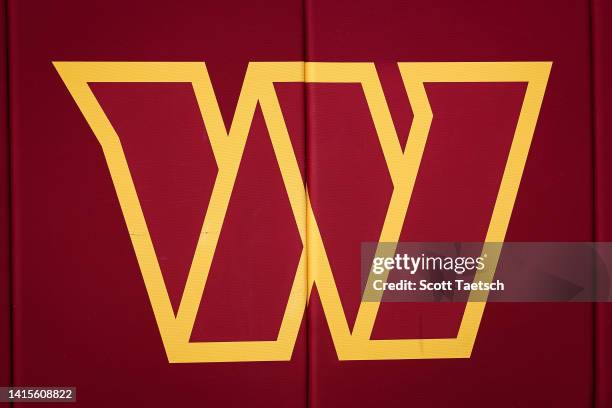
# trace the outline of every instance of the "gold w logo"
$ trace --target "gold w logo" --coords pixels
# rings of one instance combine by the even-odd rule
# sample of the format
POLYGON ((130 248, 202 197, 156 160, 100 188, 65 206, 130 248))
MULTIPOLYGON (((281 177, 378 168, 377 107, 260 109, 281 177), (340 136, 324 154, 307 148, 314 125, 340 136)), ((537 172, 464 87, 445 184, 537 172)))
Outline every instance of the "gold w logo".
MULTIPOLYGON (((182 362, 284 361, 290 359, 308 299, 314 285, 317 287, 339 360, 466 358, 470 356, 486 302, 468 301, 456 338, 370 340, 380 302, 361 302, 353 330, 349 328, 322 240, 298 166, 273 83, 290 82, 329 83, 361 83, 394 187, 378 242, 398 242, 417 175, 433 115, 425 90, 424 82, 527 82, 527 88, 486 236, 485 242, 503 242, 519 186, 550 71, 552 62, 452 62, 398 63, 414 116, 406 147, 402 151, 374 63, 280 62, 253 62, 249 64, 229 132, 225 127, 205 63, 201 62, 53 62, 56 68, 101 145, 108 165, 169 361, 182 362), (174 313, 119 137, 89 87, 88 82, 186 82, 192 84, 218 167, 218 172, 201 231, 221 231, 256 106, 260 104, 303 246, 277 339, 272 341, 190 342, 190 337, 218 241, 218 234, 200 234, 178 311, 174 313)), ((489 249, 487 267, 478 278, 483 282, 492 281, 499 253, 489 249)))

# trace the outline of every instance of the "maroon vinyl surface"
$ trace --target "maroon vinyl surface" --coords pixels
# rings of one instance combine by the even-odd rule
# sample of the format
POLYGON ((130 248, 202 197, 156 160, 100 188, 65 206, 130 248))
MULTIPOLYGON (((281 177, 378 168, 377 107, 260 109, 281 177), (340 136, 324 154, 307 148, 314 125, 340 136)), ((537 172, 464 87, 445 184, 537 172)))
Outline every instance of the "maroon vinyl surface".
MULTIPOLYGON (((552 61, 552 69, 506 237, 506 241, 612 241, 611 131, 609 2, 601 0, 517 0, 506 4, 483 1, 324 1, 206 2, 9 0, 0 64, 0 133, 0 385, 31 386, 76 386, 79 406, 340 407, 609 407, 612 403, 610 384, 612 317, 609 304, 488 304, 470 359, 339 361, 316 287, 308 303, 290 362, 169 364, 103 151, 51 61, 205 61, 226 127, 230 127, 249 61, 374 62, 401 146, 405 145, 414 116, 396 63, 440 61, 552 61)), ((359 84, 286 84, 274 85, 350 327, 354 322, 360 299, 360 243, 379 239, 393 186, 363 92, 359 84)), ((218 169, 192 87, 186 83, 94 83, 90 87, 121 140, 174 311, 178 308, 218 169)), ((190 341, 275 340, 303 247, 264 118, 257 107, 190 341)), ((526 89, 525 83, 467 83, 427 83, 425 87, 434 116, 400 241, 483 241, 526 89)), ((383 303, 373 329, 372 339, 419 339, 456 337, 464 304, 383 303)))
MULTIPOLYGON (((291 362, 211 364, 169 364, 100 145, 53 66, 51 61, 206 61, 224 119, 230 124, 249 60, 301 60, 303 56, 302 3, 295 1, 268 2, 265 13, 257 3, 207 3, 196 1, 172 5, 161 2, 98 2, 64 1, 60 4, 41 1, 11 1, 9 7, 11 23, 10 50, 13 159, 14 285, 14 377, 16 385, 76 385, 78 404, 85 406, 262 406, 304 407, 307 402, 306 379, 306 343, 303 329, 299 336, 291 362)), ((193 233, 201 224, 216 169, 192 92, 180 84, 116 86, 102 83, 93 90, 121 135, 153 237, 172 298, 178 293, 194 250, 193 233)), ((286 264, 280 261, 272 271, 264 254, 275 249, 293 269, 298 244, 287 213, 288 203, 270 158, 271 145, 261 117, 257 113, 246 149, 248 156, 240 170, 229 213, 233 220, 221 233, 219 254, 211 274, 211 296, 205 296, 208 315, 201 317, 208 331, 194 330, 194 336, 224 339, 235 337, 266 339, 278 325, 273 316, 284 304, 283 296, 273 297, 260 290, 231 292, 228 288, 245 274, 271 275, 268 283, 283 292, 287 279, 274 279, 286 264), (248 254, 252 269, 227 261, 239 251, 248 254), (252 318, 270 312, 270 320, 252 318)), ((298 91, 287 90, 285 106, 299 108, 303 97, 298 91)), ((295 113, 300 121, 303 108, 295 113)))
MULTIPOLYGON (((595 235, 597 241, 612 241, 612 216, 609 211, 612 206, 612 167, 610 159, 612 152, 612 122, 610 116, 612 108, 612 83, 610 79, 609 72, 612 66, 612 28, 609 20, 612 15, 612 4, 607 1, 594 0, 592 4, 593 97, 594 103, 593 117, 595 142, 595 208, 596 212, 595 235)), ((596 381, 595 385, 596 395, 596 405, 603 407, 612 405, 612 354, 608 346, 612 338, 612 306, 608 303, 596 304, 595 363, 596 381)))
POLYGON ((10 385, 11 352, 10 289, 10 208, 9 140, 8 107, 8 91, 6 35, 6 24, 7 20, 5 2, 0 3, 0 20, 2 27, 0 31, 0 102, 0 124, 0 181, 0 386, 10 385))

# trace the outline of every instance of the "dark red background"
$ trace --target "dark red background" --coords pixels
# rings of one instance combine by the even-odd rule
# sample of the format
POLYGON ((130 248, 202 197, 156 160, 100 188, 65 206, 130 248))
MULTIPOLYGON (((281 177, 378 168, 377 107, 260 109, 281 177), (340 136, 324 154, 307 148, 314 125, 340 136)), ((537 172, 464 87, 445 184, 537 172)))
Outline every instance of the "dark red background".
MULTIPOLYGON (((12 354, 4 337, 2 360, 11 361, 13 385, 76 385, 80 405, 339 407, 371 406, 578 407, 610 405, 605 344, 610 332, 607 307, 588 304, 488 304, 471 359, 339 362, 315 290, 290 363, 168 364, 101 148, 50 61, 206 61, 226 124, 230 124, 248 61, 374 61, 403 146, 413 117, 396 65, 398 61, 553 61, 552 71, 507 237, 511 241, 589 241, 606 238, 605 210, 609 207, 605 152, 610 150, 609 127, 601 118, 610 96, 599 82, 605 78, 603 61, 610 61, 604 49, 605 2, 571 1, 515 1, 511 4, 480 1, 271 1, 252 3, 73 1, 8 1, 8 34, 12 200, 12 354)), ((285 84, 276 87, 350 324, 354 321, 359 298, 359 243, 378 239, 392 186, 363 95, 358 85, 285 84)), ((217 169, 191 89, 185 84, 96 84, 91 87, 120 135, 174 305, 179 298, 217 169)), ((260 110, 255 116, 209 280, 191 339, 195 341, 275 338, 302 247, 260 110)), ((431 84, 426 87, 435 116, 401 239, 417 241, 483 240, 524 91, 524 84, 431 84)), ((382 305, 372 338, 414 338, 456 335, 462 305, 411 305, 394 303, 382 305)))

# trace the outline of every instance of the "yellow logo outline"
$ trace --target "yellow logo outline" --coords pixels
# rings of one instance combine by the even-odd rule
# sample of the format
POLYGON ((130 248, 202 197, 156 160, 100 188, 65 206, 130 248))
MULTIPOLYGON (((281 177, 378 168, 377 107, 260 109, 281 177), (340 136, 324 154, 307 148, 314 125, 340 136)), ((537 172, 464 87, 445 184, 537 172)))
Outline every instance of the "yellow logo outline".
MULTIPOLYGON (((126 223, 169 362, 216 362, 289 361, 310 294, 316 284, 339 360, 364 360, 462 358, 470 357, 486 303, 473 301, 467 303, 456 338, 370 340, 380 302, 361 302, 353 330, 349 328, 325 249, 299 169, 273 83, 288 82, 331 83, 359 83, 362 87, 391 177, 393 189, 379 242, 398 242, 433 116, 425 89, 426 82, 527 82, 527 88, 486 237, 484 242, 503 242, 518 190, 551 68, 552 62, 436 62, 398 63, 414 116, 405 150, 401 148, 374 63, 314 62, 251 62, 248 66, 229 133, 225 127, 205 62, 63 62, 55 61, 54 65, 99 142, 103 151, 126 223), (192 84, 218 167, 218 172, 179 308, 175 316, 119 137, 89 87, 89 82, 180 82, 192 84), (191 334, 231 195, 256 107, 259 102, 296 222, 303 247, 277 339, 271 341, 189 342, 191 334)), ((488 267, 477 277, 482 281, 491 283, 499 255, 493 246, 488 251, 488 267)))

